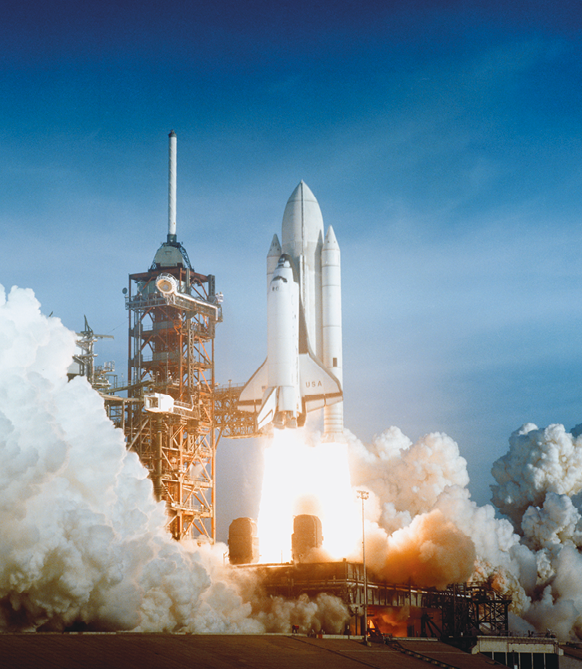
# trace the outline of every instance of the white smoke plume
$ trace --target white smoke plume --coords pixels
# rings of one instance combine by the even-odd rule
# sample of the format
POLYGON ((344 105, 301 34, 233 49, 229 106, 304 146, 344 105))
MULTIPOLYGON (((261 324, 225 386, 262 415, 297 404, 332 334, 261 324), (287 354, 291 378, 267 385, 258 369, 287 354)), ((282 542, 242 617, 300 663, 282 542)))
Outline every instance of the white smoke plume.
POLYGON ((567 432, 563 425, 555 424, 539 430, 534 424, 525 424, 510 436, 510 447, 509 452, 494 463, 492 473, 499 485, 493 486, 493 501, 497 508, 512 521, 515 527, 519 528, 525 511, 531 506, 542 506, 548 492, 574 497, 582 491, 582 438, 567 432))
POLYGON ((395 427, 390 428, 366 446, 354 437, 350 437, 351 469, 354 486, 367 488, 371 495, 367 510, 367 536, 372 549, 371 567, 384 577, 440 587, 455 580, 487 581, 497 590, 512 597, 511 628, 520 632, 551 629, 562 639, 582 640, 582 459, 582 438, 579 427, 568 433, 562 425, 551 425, 543 430, 529 423, 511 435, 509 452, 494 463, 493 473, 498 485, 492 486, 494 504, 506 518, 497 518, 493 506, 478 507, 469 497, 467 467, 454 441, 442 434, 427 435, 414 444, 395 427))
POLYGON ((82 377, 67 383, 67 370, 74 352, 75 336, 57 319, 43 316, 32 291, 13 287, 8 296, 0 285, 0 631, 31 630, 59 630, 86 625, 89 629, 114 630, 250 633, 290 630, 291 624, 300 624, 303 631, 325 628, 329 633, 342 629, 348 614, 344 605, 334 597, 290 602, 266 599, 246 581, 235 577, 236 571, 223 564, 224 544, 212 547, 173 541, 165 530, 164 504, 154 502, 151 483, 136 454, 126 451, 123 435, 107 418, 101 398, 82 377))
MULTIPOLYGON (((123 436, 107 419, 101 399, 82 377, 68 383, 66 373, 74 350, 75 336, 56 319, 43 316, 32 291, 13 288, 8 296, 0 286, 0 631, 79 628, 118 630, 248 633, 288 631, 293 623, 305 631, 341 632, 349 615, 341 600, 325 595, 292 601, 266 597, 252 576, 222 563, 226 547, 173 542, 165 530, 164 504, 154 502, 151 483, 136 455, 126 451, 123 436)), ((511 622, 515 631, 552 629, 563 639, 582 639, 582 437, 578 428, 569 433, 560 424, 541 429, 528 423, 511 436, 509 452, 494 464, 493 502, 505 518, 497 518, 493 506, 478 507, 470 498, 466 465, 455 442, 444 434, 429 434, 414 444, 394 426, 366 445, 348 433, 351 485, 371 493, 366 505, 367 556, 372 571, 389 580, 441 587, 459 580, 485 581, 513 598, 511 622)))
POLYGON ((551 629, 563 639, 578 640, 582 638, 582 589, 580 575, 582 571, 582 524, 581 520, 582 502, 582 439, 579 426, 568 433, 563 425, 554 424, 542 429, 532 424, 526 424, 512 434, 508 453, 494 463, 492 472, 497 482, 493 488, 493 501, 511 521, 523 544, 529 548, 535 560, 537 571, 536 583, 531 592, 531 605, 522 610, 522 617, 540 630, 551 629))
POLYGON ((357 487, 365 486, 370 491, 370 503, 366 505, 367 532, 372 548, 372 568, 385 578, 399 582, 411 580, 418 585, 444 587, 449 583, 467 581, 480 565, 482 575, 489 575, 491 566, 517 567, 510 551, 519 542, 508 522, 496 520, 493 507, 478 508, 471 500, 466 486, 469 481, 465 460, 460 455, 457 444, 447 436, 439 433, 427 435, 414 444, 397 428, 391 427, 366 446, 350 434, 350 442, 352 483, 357 487))

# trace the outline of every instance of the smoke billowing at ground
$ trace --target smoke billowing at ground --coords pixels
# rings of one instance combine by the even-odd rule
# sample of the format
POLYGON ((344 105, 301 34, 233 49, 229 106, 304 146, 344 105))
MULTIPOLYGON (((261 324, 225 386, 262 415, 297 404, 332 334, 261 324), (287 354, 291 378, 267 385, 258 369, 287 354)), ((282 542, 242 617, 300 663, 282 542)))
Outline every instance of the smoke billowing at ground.
MULTIPOLYGON (((306 630, 341 631, 348 615, 343 602, 327 595, 295 601, 264 597, 250 575, 223 565, 225 547, 173 541, 165 530, 164 504, 154 502, 151 482, 135 454, 126 452, 123 436, 107 419, 101 399, 82 377, 66 382, 76 337, 56 319, 43 316, 32 291, 13 288, 8 296, 0 289, 0 630, 64 629, 85 624, 92 629, 250 633, 288 630, 293 623, 306 630)), ((348 445, 320 444, 318 435, 295 430, 266 449, 264 501, 258 525, 268 527, 268 494, 286 498, 287 514, 320 512, 329 544, 321 548, 331 557, 361 558, 361 521, 355 490, 367 490, 365 531, 369 571, 389 581, 441 587, 451 582, 486 580, 513 598, 513 630, 552 628, 562 639, 582 637, 582 437, 556 424, 542 430, 529 423, 511 436, 509 452, 494 464, 494 503, 507 519, 496 518, 493 506, 477 507, 470 499, 466 464, 456 443, 444 434, 430 434, 414 444, 393 426, 366 445, 348 433, 348 445), (343 547, 335 541, 331 521, 336 507, 346 529, 343 547), (281 491, 281 482, 289 478, 290 449, 298 466, 293 493, 281 491), (310 471, 311 480, 298 483, 300 472, 310 471)))
POLYGON ((352 483, 367 486, 375 500, 368 518, 370 536, 378 543, 371 561, 375 571, 394 581, 412 579, 416 584, 441 587, 449 582, 488 580, 498 591, 513 597, 510 624, 514 631, 552 629, 561 639, 582 638, 582 552, 582 513, 582 439, 575 428, 570 434, 560 424, 541 429, 529 423, 511 435, 509 452, 494 463, 492 472, 498 484, 493 487, 493 502, 509 520, 495 518, 492 506, 478 507, 470 500, 466 464, 453 440, 442 434, 431 434, 413 444, 396 428, 390 428, 367 447, 353 437, 351 444, 352 483))
POLYGON ((252 633, 288 630, 293 623, 305 630, 322 628, 339 631, 345 622, 346 610, 340 600, 323 595, 312 601, 305 599, 293 602, 263 598, 252 580, 236 579, 236 572, 223 566, 224 545, 198 547, 194 542, 177 544, 165 530, 165 504, 154 502, 152 486, 136 454, 126 451, 122 432, 107 419, 100 396, 80 376, 68 383, 66 374, 74 351, 75 336, 55 318, 43 317, 32 291, 13 288, 7 298, 0 286, 0 630, 58 630, 85 623, 93 629, 108 630, 171 631, 252 633))

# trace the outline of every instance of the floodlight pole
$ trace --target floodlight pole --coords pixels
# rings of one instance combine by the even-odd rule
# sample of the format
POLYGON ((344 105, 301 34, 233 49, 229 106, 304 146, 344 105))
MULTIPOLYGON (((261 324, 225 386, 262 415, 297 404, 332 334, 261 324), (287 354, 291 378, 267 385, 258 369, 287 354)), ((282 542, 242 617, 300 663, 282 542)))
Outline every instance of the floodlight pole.
POLYGON ((364 506, 365 500, 369 498, 369 493, 367 491, 359 490, 357 492, 358 498, 362 499, 362 537, 363 559, 364 594, 364 623, 363 640, 367 643, 367 632, 368 626, 367 622, 368 608, 368 597, 367 574, 366 564, 365 541, 365 524, 364 526, 365 519, 364 506))

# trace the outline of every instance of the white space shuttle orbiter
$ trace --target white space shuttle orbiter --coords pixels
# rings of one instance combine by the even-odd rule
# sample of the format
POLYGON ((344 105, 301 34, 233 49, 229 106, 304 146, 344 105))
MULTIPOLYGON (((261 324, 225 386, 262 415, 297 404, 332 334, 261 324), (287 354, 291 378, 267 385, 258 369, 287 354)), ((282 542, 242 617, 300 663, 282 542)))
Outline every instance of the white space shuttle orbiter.
POLYGON ((324 407, 324 435, 329 437, 343 434, 342 347, 340 257, 339 247, 331 225, 325 237, 322 215, 318 202, 306 184, 302 180, 287 202, 282 222, 282 245, 275 234, 267 257, 268 315, 268 335, 267 358, 243 388, 239 398, 238 409, 257 413, 257 430, 271 423, 280 428, 304 425, 307 412, 324 407))

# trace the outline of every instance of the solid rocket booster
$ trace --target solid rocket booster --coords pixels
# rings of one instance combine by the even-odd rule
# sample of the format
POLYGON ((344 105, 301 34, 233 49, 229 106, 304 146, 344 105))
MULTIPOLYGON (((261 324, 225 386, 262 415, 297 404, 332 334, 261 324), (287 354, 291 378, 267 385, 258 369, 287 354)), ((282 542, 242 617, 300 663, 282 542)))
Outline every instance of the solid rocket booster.
POLYGON ((176 235, 176 206, 177 184, 177 136, 173 129, 169 134, 169 169, 168 192, 168 242, 175 242, 177 238, 176 235))
MULTIPOLYGON (((322 320, 323 362, 325 367, 333 372, 338 380, 343 386, 342 360, 341 281, 340 250, 332 226, 330 226, 326 235, 322 251, 322 320)), ((324 435, 343 434, 343 402, 324 406, 324 435)))
POLYGON ((239 398, 239 409, 256 412, 258 430, 272 422, 277 427, 303 425, 306 412, 324 407, 325 437, 339 436, 343 433, 341 300, 340 257, 339 247, 332 227, 323 240, 323 220, 319 204, 306 184, 302 180, 287 202, 282 223, 282 246, 275 234, 267 256, 268 318, 268 344, 267 359, 244 387, 239 398))

